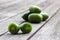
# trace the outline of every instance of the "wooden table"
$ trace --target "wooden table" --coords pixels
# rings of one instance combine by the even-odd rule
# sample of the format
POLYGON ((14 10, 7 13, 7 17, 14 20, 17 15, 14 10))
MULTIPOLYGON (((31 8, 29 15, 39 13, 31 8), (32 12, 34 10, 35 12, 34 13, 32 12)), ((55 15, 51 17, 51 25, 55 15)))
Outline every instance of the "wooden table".
POLYGON ((0 40, 60 40, 60 0, 7 0, 9 1, 5 0, 7 1, 1 1, 0 4, 0 40), (9 23, 14 22, 15 22, 20 25, 24 20, 20 17, 25 13, 29 12, 28 9, 28 7, 31 5, 36 5, 42 8, 42 11, 47 12, 49 14, 49 18, 45 21, 41 23, 37 24, 33 24, 33 29, 31 33, 27 34, 21 34, 21 30, 20 33, 16 35, 12 35, 7 31, 8 25, 9 23))

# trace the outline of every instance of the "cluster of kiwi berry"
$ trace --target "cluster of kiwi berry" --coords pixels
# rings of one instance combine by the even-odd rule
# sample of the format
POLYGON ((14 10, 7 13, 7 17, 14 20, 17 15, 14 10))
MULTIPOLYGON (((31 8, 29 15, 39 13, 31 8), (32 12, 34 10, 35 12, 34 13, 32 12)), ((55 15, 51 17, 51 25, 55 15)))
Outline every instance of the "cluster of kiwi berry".
POLYGON ((25 13, 22 17, 23 19, 29 22, 34 23, 39 23, 46 20, 49 16, 48 15, 46 12, 42 12, 41 8, 37 6, 32 5, 31 7, 30 5, 29 12, 30 13, 25 13))
POLYGON ((22 18, 27 21, 29 21, 22 24, 24 25, 21 26, 15 23, 13 23, 9 24, 8 29, 8 31, 12 34, 17 34, 20 29, 24 34, 29 33, 31 32, 32 28, 32 24, 30 23, 39 23, 43 21, 44 21, 49 17, 47 13, 43 12, 41 12, 41 8, 40 8, 37 6, 31 5, 33 6, 30 6, 29 10, 30 12, 23 15, 22 18))
POLYGON ((24 22, 26 23, 22 23, 24 24, 22 25, 21 26, 15 23, 10 23, 8 26, 8 31, 12 34, 17 34, 19 31, 20 30, 24 33, 22 34, 30 33, 32 29, 32 24, 28 22, 24 22))

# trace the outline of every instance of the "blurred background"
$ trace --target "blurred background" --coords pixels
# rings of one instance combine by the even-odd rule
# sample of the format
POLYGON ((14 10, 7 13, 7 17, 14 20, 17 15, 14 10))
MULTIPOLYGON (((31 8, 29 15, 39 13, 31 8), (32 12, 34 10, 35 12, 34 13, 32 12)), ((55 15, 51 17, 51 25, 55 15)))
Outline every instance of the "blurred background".
POLYGON ((37 4, 45 1, 47 0, 0 0, 0 21, 10 17, 15 15, 21 12, 22 11, 26 10, 26 8, 27 10, 30 5, 37 5, 37 4))
MULTIPOLYGON (((56 3, 60 4, 59 3, 59 0, 0 0, 0 21, 10 17, 15 15, 27 9, 29 9, 27 8, 31 5, 36 5, 42 3, 43 5, 43 2, 56 3)), ((38 5, 42 8, 44 6, 42 5, 38 5)))

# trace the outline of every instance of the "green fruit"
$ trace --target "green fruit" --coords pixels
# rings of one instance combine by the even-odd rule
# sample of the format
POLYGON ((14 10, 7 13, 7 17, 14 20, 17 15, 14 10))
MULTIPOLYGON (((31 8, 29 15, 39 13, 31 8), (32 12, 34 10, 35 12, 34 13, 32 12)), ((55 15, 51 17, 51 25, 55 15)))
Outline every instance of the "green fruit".
POLYGON ((47 13, 43 12, 41 12, 41 14, 43 17, 43 21, 47 20, 48 18, 49 17, 47 13))
POLYGON ((19 26, 18 25, 14 23, 10 23, 8 26, 8 31, 12 34, 17 34, 19 30, 19 26))
MULTIPOLYGON (((28 21, 28 16, 33 13, 30 12, 25 14, 21 17, 26 21, 28 21)), ((35 13, 38 14, 40 13, 35 13)))
POLYGON ((22 34, 30 33, 32 30, 32 24, 27 22, 23 24, 21 28, 21 31, 24 33, 22 34))
POLYGON ((41 12, 41 8, 37 6, 32 5, 31 7, 30 5, 29 11, 32 13, 40 13, 41 12))
POLYGON ((36 23, 40 23, 41 22, 43 18, 42 15, 34 13, 33 13, 29 15, 28 18, 29 22, 36 23))
POLYGON ((27 13, 23 15, 22 18, 27 21, 28 21, 28 19, 29 13, 27 13))

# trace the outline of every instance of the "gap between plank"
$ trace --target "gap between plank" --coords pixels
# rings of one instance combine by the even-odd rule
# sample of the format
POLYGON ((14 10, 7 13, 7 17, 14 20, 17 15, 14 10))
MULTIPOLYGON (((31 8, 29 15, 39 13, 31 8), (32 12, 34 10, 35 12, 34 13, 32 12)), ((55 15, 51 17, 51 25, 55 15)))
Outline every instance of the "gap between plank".
MULTIPOLYGON (((21 13, 26 12, 24 11, 28 11, 27 7, 26 9, 25 9, 21 11, 17 14, 8 18, 3 19, 5 20, 0 20, 0 23, 5 21, 9 19, 18 15, 21 13)), ((38 3, 36 5, 42 4, 41 3, 40 4, 38 0, 38 3)), ((45 0, 44 2, 46 2, 45 0)), ((35 1, 35 3, 36 3, 36 2, 35 1)), ((14 3, 14 5, 15 5, 15 4, 14 3)))
MULTIPOLYGON (((27 9, 21 12, 22 13, 28 11, 27 9)), ((7 33, 8 31, 5 32, 5 33, 1 34, 0 36, 1 36, 7 33)), ((13 16, 7 19, 6 19, 7 20, 13 17, 15 17, 13 16)), ((48 6, 42 10, 46 9, 48 6)), ((18 14, 14 16, 20 15, 18 14)), ((38 6, 39 4, 37 4, 38 6)), ((50 5, 49 6, 50 6, 50 5)), ((5 21, 5 20, 4 21, 5 21)), ((2 21, 1 21, 2 22, 2 21)))
MULTIPOLYGON (((6 32, 0 35, 0 37, 7 33, 9 31, 6 31, 6 32)), ((23 23, 24 22, 26 21, 24 21, 19 24, 19 25, 23 23)))
POLYGON ((38 29, 30 36, 27 40, 31 39, 42 27, 49 21, 52 19, 50 18, 53 18, 57 13, 60 9, 60 7, 48 20, 38 29))

